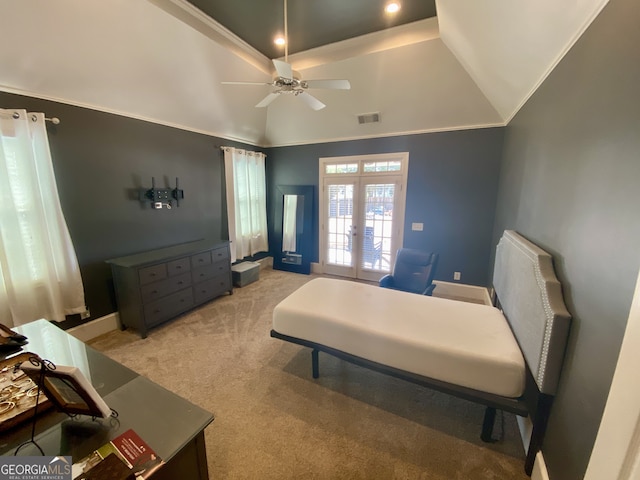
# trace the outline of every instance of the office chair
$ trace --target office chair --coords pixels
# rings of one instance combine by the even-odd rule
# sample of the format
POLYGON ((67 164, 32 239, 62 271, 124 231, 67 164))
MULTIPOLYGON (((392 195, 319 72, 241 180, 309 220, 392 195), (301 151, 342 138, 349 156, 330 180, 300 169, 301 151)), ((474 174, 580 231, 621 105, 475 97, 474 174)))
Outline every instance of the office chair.
POLYGON ((388 288, 431 296, 435 286, 433 282, 439 256, 438 254, 425 252, 414 249, 402 248, 398 250, 392 273, 384 276, 379 280, 379 285, 384 288, 388 288))

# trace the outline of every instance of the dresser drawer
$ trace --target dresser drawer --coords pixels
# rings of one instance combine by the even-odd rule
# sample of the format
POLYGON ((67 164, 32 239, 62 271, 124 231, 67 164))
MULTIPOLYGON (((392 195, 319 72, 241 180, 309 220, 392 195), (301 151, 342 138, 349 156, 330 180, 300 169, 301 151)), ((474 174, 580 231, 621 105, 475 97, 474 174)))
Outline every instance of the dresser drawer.
POLYGON ((141 286, 141 290, 142 302, 146 304, 150 302, 161 298, 169 294, 185 288, 191 285, 191 273, 187 271, 186 273, 167 278, 163 280, 141 286))
POLYGON ((194 304, 193 292, 191 288, 187 288, 161 299, 150 303, 144 306, 144 311, 145 323, 147 327, 151 327, 171 318, 191 308, 194 304))
POLYGON ((181 274, 185 272, 189 272, 191 270, 190 261, 189 257, 185 257, 178 259, 174 260, 167 263, 167 270, 169 276, 181 274))
POLYGON ((211 264, 211 251, 207 251, 191 256, 191 265, 193 269, 200 267, 211 264))
POLYGON ((223 261, 230 263, 230 254, 229 249, 226 245, 223 247, 217 248, 211 251, 212 261, 214 263, 218 262, 223 261))
POLYGON ((228 273, 227 274, 219 275, 213 278, 194 285, 194 301, 196 305, 212 299, 231 289, 231 284, 228 273))
POLYGON ((167 277, 167 273, 166 264, 159 264, 151 266, 142 268, 138 270, 140 284, 143 285, 163 279, 167 277))
POLYGON ((213 278, 218 273, 214 265, 210 265, 202 267, 192 270, 192 280, 194 284, 213 278))
POLYGON ((214 272, 214 275, 223 274, 221 273, 230 272, 231 267, 228 260, 222 260, 214 263, 211 266, 214 272))

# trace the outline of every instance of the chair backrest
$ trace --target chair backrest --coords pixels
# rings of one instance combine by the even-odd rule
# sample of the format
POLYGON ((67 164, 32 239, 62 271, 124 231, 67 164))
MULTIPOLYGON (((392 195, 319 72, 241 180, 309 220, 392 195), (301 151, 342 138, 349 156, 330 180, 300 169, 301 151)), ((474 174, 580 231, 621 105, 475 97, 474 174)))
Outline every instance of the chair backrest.
POLYGON ((398 249, 393 271, 393 276, 394 288, 415 293, 422 293, 432 284, 438 260, 439 255, 435 253, 430 253, 414 249, 404 248, 398 249))

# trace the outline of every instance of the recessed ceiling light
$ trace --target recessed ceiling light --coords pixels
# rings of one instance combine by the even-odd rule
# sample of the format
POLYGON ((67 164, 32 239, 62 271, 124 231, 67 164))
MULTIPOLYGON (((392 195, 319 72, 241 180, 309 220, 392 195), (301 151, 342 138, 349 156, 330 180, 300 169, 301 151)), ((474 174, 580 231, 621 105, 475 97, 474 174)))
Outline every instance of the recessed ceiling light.
POLYGON ((279 35, 274 39, 274 43, 279 46, 284 46, 286 42, 285 38, 283 36, 279 35))
POLYGON ((398 2, 389 2, 385 7, 385 12, 389 14, 397 13, 400 9, 400 3, 398 2))

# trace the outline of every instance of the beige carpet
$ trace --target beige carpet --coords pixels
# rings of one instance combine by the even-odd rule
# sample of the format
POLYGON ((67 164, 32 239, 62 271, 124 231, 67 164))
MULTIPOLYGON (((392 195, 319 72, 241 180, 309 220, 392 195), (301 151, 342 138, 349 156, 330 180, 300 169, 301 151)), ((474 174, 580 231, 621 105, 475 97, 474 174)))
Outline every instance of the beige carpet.
POLYGON ((277 271, 268 268, 261 270, 259 280, 156 329, 144 341, 131 331, 113 331, 91 342, 92 347, 215 414, 215 421, 205 430, 209 470, 211 479, 291 479, 304 478, 327 479, 526 479, 523 469, 524 455, 513 414, 499 416, 494 437, 504 431, 502 441, 486 445, 478 439, 484 410, 480 406, 355 366, 320 353, 320 379, 311 378, 311 350, 269 337, 273 307, 291 292, 314 277, 277 271))

